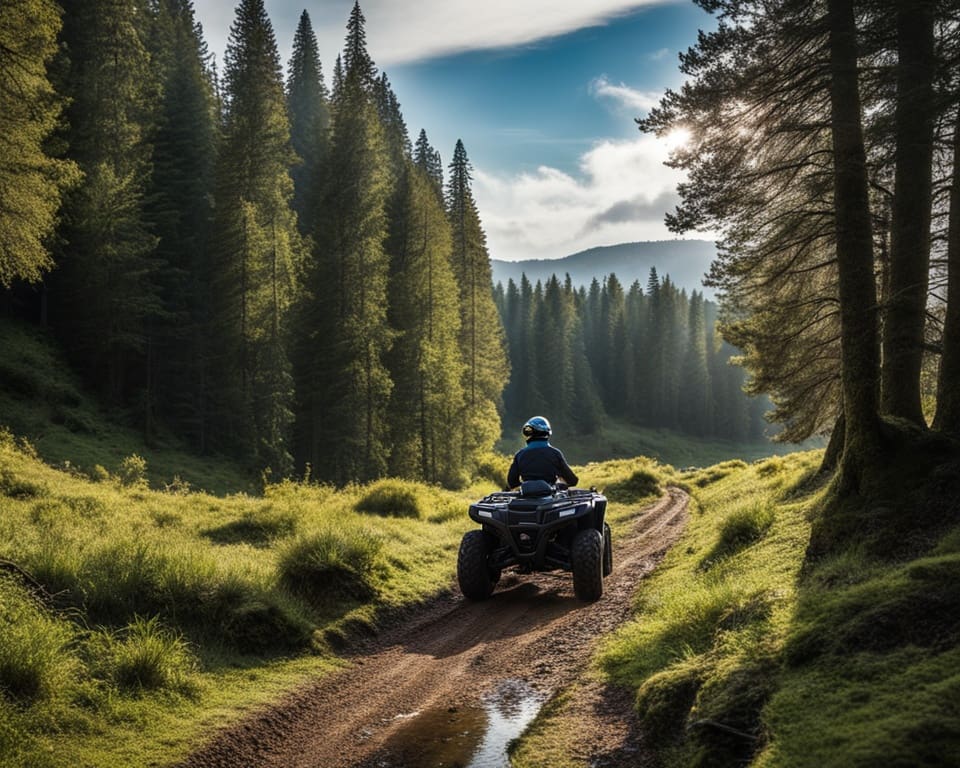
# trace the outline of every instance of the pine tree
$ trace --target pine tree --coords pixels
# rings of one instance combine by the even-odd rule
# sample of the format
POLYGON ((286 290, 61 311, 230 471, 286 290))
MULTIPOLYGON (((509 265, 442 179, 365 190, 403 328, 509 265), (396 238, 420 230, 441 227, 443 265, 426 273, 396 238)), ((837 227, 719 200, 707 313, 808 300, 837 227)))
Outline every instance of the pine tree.
POLYGON ((405 176, 402 198, 403 214, 407 222, 404 241, 400 244, 390 285, 390 318, 398 336, 388 358, 394 387, 390 406, 391 446, 390 470, 394 475, 456 486, 464 480, 464 470, 457 460, 460 431, 452 428, 462 409, 463 364, 458 342, 460 319, 457 289, 450 261, 451 245, 450 226, 430 178, 419 169, 411 167, 405 176))
POLYGON ((460 292, 461 326, 460 345, 466 367, 465 391, 466 410, 462 417, 463 435, 462 447, 464 464, 471 465, 480 451, 490 448, 500 433, 499 409, 503 389, 509 377, 509 366, 504 347, 503 328, 492 299, 492 282, 490 262, 485 237, 472 193, 469 161, 462 141, 458 140, 451 163, 447 194, 447 210, 453 231, 453 265, 460 292))
POLYGON ((149 405, 156 404, 157 415, 202 450, 205 446, 206 413, 203 398, 206 353, 203 344, 203 328, 209 301, 207 286, 209 275, 208 253, 212 215, 213 172, 217 146, 217 117, 213 77, 208 67, 209 55, 194 16, 192 0, 156 0, 149 45, 152 65, 161 87, 152 140, 154 148, 148 207, 145 212, 158 241, 157 256, 165 265, 158 277, 164 313, 152 323, 148 361, 148 419, 152 422, 153 410, 149 405))
POLYGON ((347 31, 346 72, 339 86, 335 72, 334 125, 318 215, 315 258, 306 275, 308 294, 300 314, 303 338, 297 356, 297 377, 300 402, 298 419, 302 458, 312 465, 314 476, 340 483, 374 478, 386 473, 389 455, 387 407, 393 385, 383 359, 394 338, 387 324, 387 295, 389 259, 384 246, 388 232, 387 203, 393 186, 388 171, 385 139, 372 96, 372 62, 363 47, 362 15, 356 5, 347 31))
POLYGON ((110 404, 132 406, 144 413, 144 393, 149 392, 147 378, 148 326, 163 313, 157 276, 162 265, 155 257, 156 237, 150 233, 145 212, 145 195, 151 168, 148 131, 156 91, 143 38, 148 15, 143 4, 134 0, 72 0, 64 3, 64 39, 69 58, 60 88, 74 98, 67 113, 69 153, 85 174, 84 182, 66 199, 59 267, 50 280, 51 322, 71 352, 79 368, 110 404))
POLYGON ((327 90, 324 82, 317 41, 308 13, 303 10, 294 38, 292 54, 289 64, 286 90, 291 146, 301 161, 292 171, 294 186, 293 207, 297 214, 300 232, 306 235, 314 230, 313 218, 317 205, 315 193, 319 186, 319 174, 327 144, 330 121, 327 90))
POLYGON ((572 431, 575 420, 574 415, 576 406, 573 358, 574 322, 572 301, 560 285, 557 276, 553 275, 547 282, 544 289, 543 302, 537 315, 536 334, 539 349, 543 351, 538 368, 543 411, 549 413, 552 419, 562 431, 572 431))
POLYGON ((359 1, 356 0, 347 24, 347 30, 343 58, 343 77, 352 79, 359 88, 368 92, 372 91, 377 77, 377 70, 367 50, 365 28, 365 18, 360 8, 359 1))
POLYGON ((226 51, 224 92, 226 105, 223 146, 217 169, 217 244, 213 274, 211 328, 212 397, 216 410, 217 446, 237 451, 257 465, 282 475, 291 471, 290 440, 293 394, 288 348, 288 312, 297 295, 302 247, 290 203, 293 191, 289 170, 295 160, 289 145, 290 137, 280 65, 273 31, 262 0, 241 0, 226 51))
POLYGON ((960 110, 954 117, 953 158, 952 178, 950 193, 947 253, 948 285, 943 337, 943 351, 938 378, 937 405, 934 427, 945 432, 960 433, 960 110))
POLYGON ((895 129, 895 189, 892 211, 888 294, 883 325, 882 408, 886 413, 908 419, 921 426, 926 426, 921 400, 920 381, 927 308, 931 239, 930 232, 933 180, 934 126, 937 108, 934 86, 936 71, 935 40, 935 2, 931 0, 897 0, 896 9, 897 47, 895 129))
POLYGON ((57 36, 61 27, 60 10, 52 0, 24 0, 0 5, 0 136, 4 137, 0 145, 0 289, 19 279, 35 282, 54 265, 46 243, 55 226, 63 192, 79 180, 78 170, 72 162, 49 155, 46 150, 48 139, 56 127, 63 105, 61 97, 56 94, 46 73, 57 51, 57 36))
POLYGON ((443 185, 443 169, 440 154, 430 144, 425 130, 422 128, 414 149, 413 162, 424 172, 434 185, 437 193, 442 197, 443 185))
POLYGON ((689 303, 688 340, 680 380, 680 404, 679 415, 680 426, 689 433, 704 436, 709 435, 712 427, 712 408, 707 358, 703 296, 694 290, 689 303))

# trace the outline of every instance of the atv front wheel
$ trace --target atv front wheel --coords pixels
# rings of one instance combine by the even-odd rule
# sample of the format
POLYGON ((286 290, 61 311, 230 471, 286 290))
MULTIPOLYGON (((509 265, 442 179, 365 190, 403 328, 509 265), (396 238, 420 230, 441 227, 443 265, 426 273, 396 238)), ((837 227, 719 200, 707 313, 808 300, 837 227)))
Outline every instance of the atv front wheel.
POLYGON ((598 600, 603 594, 603 538, 598 530, 590 528, 579 531, 574 538, 571 549, 571 563, 573 572, 574 590, 576 597, 583 601, 590 602, 598 600))
POLYGON ((603 525, 603 577, 609 576, 612 572, 613 568, 612 536, 610 526, 605 522, 603 525))
POLYGON ((493 549, 489 536, 480 530, 472 530, 463 535, 458 555, 457 571, 459 584, 462 594, 470 600, 486 600, 492 593, 495 585, 499 578, 499 572, 491 572, 488 563, 489 556, 493 549))

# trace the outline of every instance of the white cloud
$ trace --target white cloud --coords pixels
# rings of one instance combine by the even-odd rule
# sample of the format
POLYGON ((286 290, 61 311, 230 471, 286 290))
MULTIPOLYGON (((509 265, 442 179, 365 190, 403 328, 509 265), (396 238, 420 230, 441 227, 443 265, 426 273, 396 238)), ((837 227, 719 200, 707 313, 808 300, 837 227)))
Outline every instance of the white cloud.
MULTIPOLYGON (((602 25, 620 15, 642 7, 665 4, 676 0, 487 0, 481 3, 470 0, 422 0, 415 4, 398 0, 362 0, 361 5, 366 21, 368 48, 378 66, 414 61, 462 51, 506 47, 528 44, 586 27, 602 25)), ((318 39, 325 67, 330 67, 337 53, 342 49, 346 25, 354 0, 301 0, 295 3, 290 0, 266 0, 267 11, 273 23, 284 65, 287 60, 294 31, 302 9, 308 10, 318 39)), ((212 50, 221 58, 239 0, 195 0, 194 5, 212 50)))
POLYGON ((510 176, 489 173, 478 167, 474 173, 474 190, 492 258, 510 260, 537 258, 559 258, 593 246, 643 240, 661 240, 675 237, 664 225, 663 218, 676 204, 676 184, 684 178, 681 172, 662 165, 668 154, 667 142, 645 135, 629 141, 601 141, 581 157, 579 174, 573 175, 544 165, 533 172, 510 176))
POLYGON ((612 84, 604 74, 592 80, 589 89, 592 94, 598 97, 614 101, 618 107, 635 112, 645 112, 658 105, 662 96, 662 92, 644 92, 629 87, 622 83, 618 84, 612 84))
POLYGON ((387 63, 419 59, 457 51, 521 45, 586 27, 600 25, 612 18, 637 8, 664 3, 665 0, 521 0, 485 0, 481 4, 470 0, 422 0, 414 5, 396 0, 364 0, 362 5, 368 24, 369 44, 377 59, 387 63))

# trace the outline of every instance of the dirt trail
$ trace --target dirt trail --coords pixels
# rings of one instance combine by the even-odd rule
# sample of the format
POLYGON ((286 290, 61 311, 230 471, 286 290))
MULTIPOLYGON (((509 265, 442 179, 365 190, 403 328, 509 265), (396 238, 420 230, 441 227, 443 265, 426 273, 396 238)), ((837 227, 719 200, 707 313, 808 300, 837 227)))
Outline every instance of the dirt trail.
MULTIPOLYGON (((630 533, 614 543, 615 571, 605 580, 602 600, 587 605, 574 598, 570 574, 505 575, 491 599, 481 603, 466 602, 457 592, 434 600, 401 626, 391 630, 352 657, 353 666, 296 691, 274 707, 254 715, 220 734, 183 764, 184 768, 280 767, 285 768, 353 768, 377 766, 430 768, 396 750, 396 734, 419 713, 429 711, 452 712, 478 706, 481 698, 505 680, 520 680, 544 698, 573 681, 586 665, 595 640, 629 618, 631 598, 639 580, 652 571, 683 528, 688 497, 679 489, 670 489, 664 497, 638 513, 630 533)), ((607 766, 611 752, 623 753, 622 739, 630 728, 619 734, 621 743, 586 745, 607 766)))

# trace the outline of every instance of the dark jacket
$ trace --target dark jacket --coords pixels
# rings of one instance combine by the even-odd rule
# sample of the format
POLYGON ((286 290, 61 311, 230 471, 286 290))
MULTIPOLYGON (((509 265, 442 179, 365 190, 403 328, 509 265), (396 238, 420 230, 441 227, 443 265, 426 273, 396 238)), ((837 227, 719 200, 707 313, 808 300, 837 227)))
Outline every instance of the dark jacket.
POLYGON ((578 478, 567 463, 561 451, 550 445, 547 439, 535 439, 529 441, 526 447, 515 454, 507 476, 507 486, 511 489, 520 485, 521 480, 543 480, 553 485, 559 478, 571 486, 578 484, 578 478))

